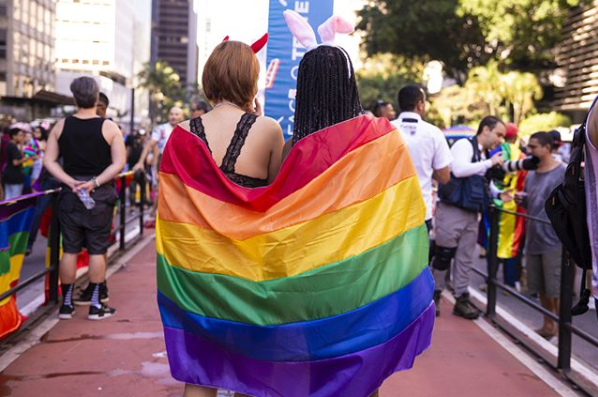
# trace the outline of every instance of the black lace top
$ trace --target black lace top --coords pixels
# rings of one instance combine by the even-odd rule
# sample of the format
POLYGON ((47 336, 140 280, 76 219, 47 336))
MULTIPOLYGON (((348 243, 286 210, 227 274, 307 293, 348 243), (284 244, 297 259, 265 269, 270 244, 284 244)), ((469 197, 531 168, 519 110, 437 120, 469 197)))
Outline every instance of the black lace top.
MULTIPOLYGON (((248 113, 244 113, 237 125, 236 129, 220 166, 223 173, 232 181, 240 186, 252 188, 266 186, 269 182, 265 179, 261 179, 235 173, 235 165, 246 139, 250 129, 257 119, 256 115, 248 113)), ((190 131, 204 141, 211 154, 211 149, 207 141, 204 128, 201 117, 190 120, 190 131)))

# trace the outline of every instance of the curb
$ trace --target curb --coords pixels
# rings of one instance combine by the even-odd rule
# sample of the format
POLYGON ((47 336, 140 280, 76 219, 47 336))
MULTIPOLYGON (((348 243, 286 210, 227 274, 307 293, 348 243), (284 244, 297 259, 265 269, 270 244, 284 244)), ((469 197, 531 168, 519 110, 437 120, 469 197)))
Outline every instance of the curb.
MULTIPOLYGON (((0 356, 0 372, 4 371, 8 366, 28 350, 34 346, 40 343, 41 339, 56 325, 61 321, 57 317, 58 307, 49 313, 47 318, 38 325, 32 328, 27 334, 25 338, 14 345, 0 356)), ((155 239, 155 232, 144 237, 128 251, 121 256, 116 258, 115 262, 107 267, 106 274, 106 280, 122 268, 126 266, 127 262, 129 261, 155 239)), ((82 276, 86 274, 88 270, 77 274, 77 281, 82 276)))
MULTIPOLYGON (((515 338, 522 344, 539 356, 554 368, 557 368, 558 348, 554 345, 540 336, 529 327, 501 307, 497 305, 496 310, 496 316, 493 321, 515 338)), ((571 372, 563 375, 589 394, 594 396, 598 396, 598 372, 572 356, 571 359, 571 372)), ((474 304, 483 310, 486 308, 487 301, 485 296, 472 288, 469 288, 470 297, 474 304)))

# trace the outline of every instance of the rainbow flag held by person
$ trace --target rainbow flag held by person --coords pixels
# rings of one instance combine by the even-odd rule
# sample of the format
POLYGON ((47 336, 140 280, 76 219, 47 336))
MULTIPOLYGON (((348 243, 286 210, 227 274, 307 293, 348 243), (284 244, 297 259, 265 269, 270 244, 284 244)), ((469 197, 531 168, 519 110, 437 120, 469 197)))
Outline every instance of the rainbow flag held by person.
MULTIPOLYGON (((498 238, 497 257, 501 259, 508 259, 517 257, 521 247, 523 240, 525 228, 525 218, 505 213, 499 213, 499 231, 498 238)), ((501 188, 510 190, 514 194, 516 192, 523 191, 523 188, 527 171, 519 171, 515 173, 507 174, 502 182, 501 188)), ((524 157, 519 146, 519 143, 513 144, 506 142, 501 145, 503 157, 506 161, 514 160, 518 160, 524 157)), ((525 210, 513 201, 505 203, 500 200, 495 200, 495 204, 502 209, 523 214, 525 210)))
MULTIPOLYGON (((30 227, 38 194, 34 194, 25 196, 11 205, 0 206, 0 294, 4 293, 17 285, 19 279, 28 240, 30 227)), ((0 338, 4 337, 18 329, 24 320, 18 310, 16 302, 16 295, 12 296, 0 301, 0 338)))
POLYGON ((250 189, 233 184, 218 168, 205 144, 196 136, 178 126, 171 135, 161 163, 158 216, 156 226, 158 297, 172 377, 183 382, 232 390, 256 396, 368 396, 393 372, 411 368, 416 357, 430 346, 434 322, 433 279, 428 268, 428 233, 424 222, 425 208, 412 160, 400 135, 387 120, 360 116, 309 135, 295 145, 274 182, 267 187, 250 189))

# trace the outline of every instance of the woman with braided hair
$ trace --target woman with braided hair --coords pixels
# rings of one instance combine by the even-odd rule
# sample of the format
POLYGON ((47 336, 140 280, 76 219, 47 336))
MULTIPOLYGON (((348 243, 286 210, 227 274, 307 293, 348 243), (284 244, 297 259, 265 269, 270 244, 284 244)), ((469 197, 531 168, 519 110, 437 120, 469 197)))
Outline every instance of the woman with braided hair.
POLYGON ((303 138, 322 129, 353 118, 363 113, 352 64, 346 51, 340 47, 329 45, 321 45, 306 53, 299 65, 297 82, 296 105, 293 137, 285 145, 282 158, 285 158, 293 145, 303 138))
MULTIPOLYGON (((158 297, 171 373, 175 379, 187 383, 185 397, 214 397, 216 387, 258 397, 364 397, 377 395, 377 389, 393 372, 409 369, 417 356, 429 346, 434 322, 433 279, 428 268, 428 236, 424 220, 425 208, 415 168, 401 137, 387 119, 362 115, 352 68, 346 52, 333 44, 334 33, 349 33, 353 26, 334 16, 318 28, 324 44, 318 47, 313 30, 299 14, 288 11, 284 15, 296 38, 308 48, 300 67, 294 137, 294 146, 279 171, 251 173, 258 163, 255 159, 227 170, 218 164, 218 148, 226 148, 227 138, 215 124, 192 122, 189 131, 179 126, 168 141, 160 171, 161 195, 156 237, 158 257, 158 297)), ((226 153, 241 153, 239 159, 249 155, 253 137, 256 151, 278 141, 282 145, 282 135, 278 126, 276 138, 260 131, 232 146, 226 153)), ((223 111, 235 106, 216 107, 211 113, 227 120, 223 111)), ((278 151, 275 165, 272 153, 263 165, 279 166, 281 155, 278 151)), ((249 104, 224 97, 238 106, 250 108, 249 104)), ((220 83, 212 88, 228 87, 220 83)))
POLYGON ((299 66, 297 84, 296 105, 293 140, 294 144, 306 136, 314 132, 355 117, 361 114, 362 110, 352 65, 345 50, 339 47, 322 45, 305 54, 299 66))

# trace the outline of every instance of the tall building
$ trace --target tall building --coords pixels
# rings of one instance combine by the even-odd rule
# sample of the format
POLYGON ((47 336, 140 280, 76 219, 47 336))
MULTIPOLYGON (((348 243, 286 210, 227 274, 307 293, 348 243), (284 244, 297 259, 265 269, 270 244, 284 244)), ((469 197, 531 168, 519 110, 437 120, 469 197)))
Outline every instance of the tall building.
POLYGON ((117 117, 130 113, 131 103, 131 90, 133 86, 135 51, 136 25, 135 20, 136 12, 133 1, 128 0, 56 0, 56 39, 57 91, 66 95, 70 94, 69 86, 73 79, 82 75, 89 75, 95 77, 99 83, 101 89, 110 99, 110 116, 117 117))
POLYGON ((10 115, 22 119, 28 119, 47 115, 48 107, 53 105, 55 100, 66 99, 52 96, 55 85, 54 56, 54 28, 55 2, 51 0, 0 0, 0 97, 2 97, 0 108, 0 114, 6 116, 10 115))
POLYGON ((576 8, 569 14, 567 22, 563 28, 563 40, 555 49, 558 68, 551 78, 552 83, 556 86, 553 105, 554 109, 571 116, 574 123, 581 123, 594 98, 598 95, 598 1, 594 0, 576 8))
POLYGON ((197 82, 198 68, 197 23, 197 14, 195 10, 193 0, 152 0, 152 17, 153 21, 152 32, 152 49, 151 58, 152 64, 159 60, 167 62, 177 73, 183 82, 190 88, 194 87, 197 82))

